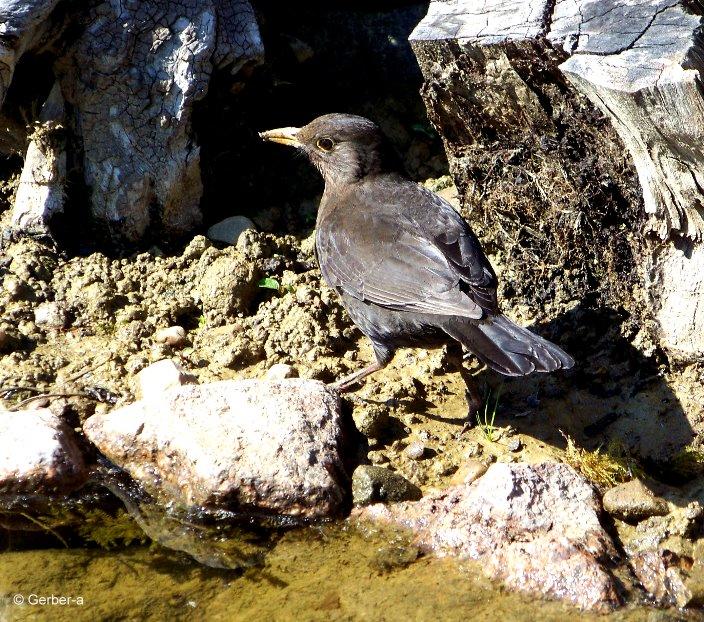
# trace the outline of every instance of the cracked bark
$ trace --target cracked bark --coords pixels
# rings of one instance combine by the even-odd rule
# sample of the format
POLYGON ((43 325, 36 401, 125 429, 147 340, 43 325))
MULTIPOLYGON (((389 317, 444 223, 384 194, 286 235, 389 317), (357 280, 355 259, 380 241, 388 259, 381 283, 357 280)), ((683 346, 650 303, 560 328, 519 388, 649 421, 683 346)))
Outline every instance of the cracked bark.
MULTIPOLYGON (((111 2, 97 0, 87 5, 68 3, 61 6, 67 12, 64 23, 71 23, 73 38, 62 49, 54 68, 64 97, 70 108, 69 126, 75 132, 81 152, 83 176, 90 195, 90 212, 114 241, 138 241, 149 232, 173 237, 188 232, 202 220, 199 205, 201 196, 200 149, 193 134, 191 122, 193 105, 207 94, 211 75, 215 68, 237 72, 246 64, 262 62, 263 49, 252 7, 247 0, 183 0, 159 0, 111 2)), ((40 36, 56 36, 57 25, 49 19, 57 0, 26 2, 6 0, 0 8, 0 94, 4 95, 12 77, 12 71, 21 53, 35 46, 40 36)))
MULTIPOLYGON (((645 324, 654 319, 658 342, 675 358, 699 361, 704 355, 704 117, 702 19, 678 0, 531 0, 488 0, 481 8, 470 1, 432 2, 427 15, 410 38, 426 80, 423 93, 430 117, 445 140, 453 172, 468 209, 478 211, 503 232, 498 243, 530 272, 536 263, 565 263, 551 275, 578 299, 589 294, 589 282, 611 306, 623 305, 645 324), (518 149, 517 167, 499 166, 504 174, 520 167, 537 179, 539 159, 565 174, 561 197, 545 196, 536 183, 513 189, 515 203, 529 211, 526 192, 545 218, 533 220, 507 203, 506 188, 486 174, 491 170, 483 161, 518 149), (563 241, 572 245, 572 257, 524 238, 526 225, 548 237, 564 235, 554 214, 582 213, 580 223, 590 222, 597 232, 580 227, 579 235, 563 241), (577 160, 563 146, 572 138, 580 143, 578 150, 588 168, 588 179, 579 179, 577 160), (579 94, 591 101, 594 122, 601 125, 596 109, 611 123, 591 132, 588 127, 589 105, 579 94), (586 276, 581 287, 564 274, 574 269, 586 276), (541 154, 539 140, 556 142, 557 148, 541 154), (616 187, 609 197, 599 196, 599 183, 616 187), (621 163, 618 151, 625 147, 631 163, 621 163), (612 244, 622 244, 614 255, 612 244), (630 242, 623 246, 623 231, 630 242)), ((529 273, 526 278, 540 288, 539 280, 529 273)), ((529 303, 540 303, 537 289, 529 303)))

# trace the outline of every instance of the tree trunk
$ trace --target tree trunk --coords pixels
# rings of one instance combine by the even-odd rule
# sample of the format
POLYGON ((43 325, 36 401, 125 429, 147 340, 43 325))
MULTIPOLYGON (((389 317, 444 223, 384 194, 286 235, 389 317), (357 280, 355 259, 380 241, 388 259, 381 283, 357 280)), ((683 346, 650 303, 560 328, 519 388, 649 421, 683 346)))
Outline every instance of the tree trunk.
POLYGON ((410 37, 426 80, 423 93, 431 119, 445 141, 451 166, 467 209, 487 225, 481 232, 505 253, 515 281, 523 281, 511 294, 535 308, 541 306, 551 287, 559 305, 570 298, 586 301, 595 290, 608 306, 625 308, 640 328, 652 326, 654 338, 673 357, 690 361, 704 357, 704 211, 704 98, 701 86, 702 51, 699 30, 702 19, 674 0, 625 3, 610 1, 490 0, 482 5, 461 1, 431 3, 428 14, 410 37))

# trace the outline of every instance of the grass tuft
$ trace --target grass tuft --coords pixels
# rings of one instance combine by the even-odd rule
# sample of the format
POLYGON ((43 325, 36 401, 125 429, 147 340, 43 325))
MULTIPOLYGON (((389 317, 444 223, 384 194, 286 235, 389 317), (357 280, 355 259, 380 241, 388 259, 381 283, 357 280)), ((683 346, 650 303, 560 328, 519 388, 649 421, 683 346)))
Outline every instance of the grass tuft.
POLYGON ((567 442, 565 462, 574 468, 590 481, 601 487, 611 487, 619 483, 625 482, 644 476, 644 472, 640 464, 630 454, 626 447, 616 439, 612 439, 605 448, 600 446, 596 450, 592 451, 576 446, 572 438, 563 434, 567 442))

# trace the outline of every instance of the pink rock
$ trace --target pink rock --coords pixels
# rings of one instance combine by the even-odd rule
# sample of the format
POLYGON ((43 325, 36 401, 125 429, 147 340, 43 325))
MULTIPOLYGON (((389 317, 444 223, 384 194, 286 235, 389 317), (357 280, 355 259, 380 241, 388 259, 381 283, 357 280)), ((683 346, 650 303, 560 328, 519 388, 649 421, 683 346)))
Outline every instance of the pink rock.
POLYGON ((615 583, 606 566, 616 552, 612 541, 599 522, 600 502, 590 485, 568 465, 557 463, 530 464, 522 463, 498 463, 490 466, 487 473, 471 484, 463 483, 418 501, 386 506, 377 504, 355 511, 357 518, 401 525, 413 530, 415 543, 425 550, 440 556, 454 556, 479 560, 486 574, 513 589, 565 600, 584 609, 607 610, 619 604, 615 583))
POLYGON ((66 493, 76 489, 86 481, 87 471, 81 451, 72 429, 47 409, 36 409, 13 412, 0 410, 0 494, 66 493))
POLYGON ((344 482, 345 472, 341 456, 342 427, 339 396, 319 381, 288 379, 278 381, 242 380, 178 387, 103 415, 92 416, 84 425, 85 434, 112 461, 123 468, 157 498, 187 506, 197 505, 255 510, 302 517, 321 517, 336 514, 345 498, 344 482))

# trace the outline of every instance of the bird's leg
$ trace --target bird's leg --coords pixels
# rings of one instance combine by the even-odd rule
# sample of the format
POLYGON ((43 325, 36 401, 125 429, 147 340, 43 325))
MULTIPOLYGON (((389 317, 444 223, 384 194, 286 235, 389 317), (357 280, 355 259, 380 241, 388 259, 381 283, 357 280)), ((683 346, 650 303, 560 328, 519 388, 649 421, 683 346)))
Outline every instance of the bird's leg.
POLYGON ((342 393, 350 391, 352 387, 371 374, 385 367, 392 359, 394 355, 394 350, 386 346, 373 342, 372 344, 376 360, 374 363, 360 370, 345 377, 330 385, 331 387, 335 388, 342 393))
POLYGON ((384 367, 381 363, 375 362, 362 369, 347 376, 330 385, 331 387, 336 388, 339 392, 344 393, 350 391, 352 387, 360 382, 361 380, 384 367))
POLYGON ((464 433, 475 425, 475 418, 481 407, 482 403, 482 399, 473 376, 463 365, 463 356, 461 348, 455 348, 451 346, 448 351, 448 357, 452 365, 460 375, 465 385, 465 396, 467 403, 467 417, 460 434, 464 433))

